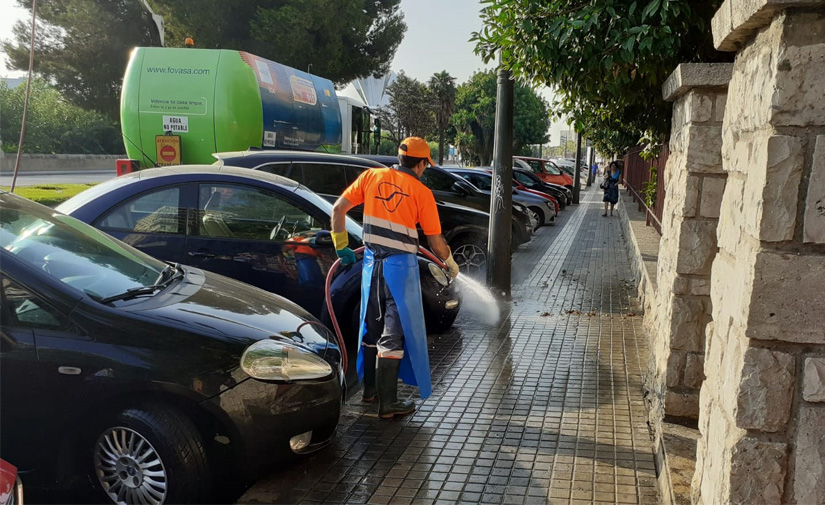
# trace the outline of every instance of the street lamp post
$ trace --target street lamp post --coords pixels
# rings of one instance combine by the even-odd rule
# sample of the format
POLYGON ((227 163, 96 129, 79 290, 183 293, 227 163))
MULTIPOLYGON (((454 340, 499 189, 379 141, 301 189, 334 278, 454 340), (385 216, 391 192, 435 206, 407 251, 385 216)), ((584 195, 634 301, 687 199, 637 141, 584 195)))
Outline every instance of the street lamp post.
POLYGON ((512 191, 513 109, 514 85, 509 71, 500 68, 498 72, 496 114, 493 161, 493 184, 491 189, 490 212, 487 259, 487 282, 499 296, 509 300, 511 293, 511 253, 512 191))

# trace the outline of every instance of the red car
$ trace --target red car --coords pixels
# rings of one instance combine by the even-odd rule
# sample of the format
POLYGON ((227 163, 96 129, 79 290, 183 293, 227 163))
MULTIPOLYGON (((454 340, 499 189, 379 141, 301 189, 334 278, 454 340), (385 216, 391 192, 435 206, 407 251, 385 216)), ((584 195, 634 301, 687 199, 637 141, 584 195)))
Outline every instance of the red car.
MULTIPOLYGON (((528 188, 519 182, 514 179, 513 182, 513 188, 516 190, 536 195, 542 197, 551 201, 554 206, 555 214, 558 215, 560 210, 559 204, 556 198, 553 196, 543 192, 528 188)), ((487 168, 483 169, 488 173, 492 174, 494 170, 487 168)))
POLYGON ((0 505, 23 505, 23 491, 22 484, 17 474, 17 468, 4 460, 0 459, 0 505))
POLYGON ((540 178, 546 182, 561 185, 572 189, 573 185, 573 179, 556 166, 552 161, 530 157, 518 156, 514 158, 514 163, 523 168, 530 169, 540 178))

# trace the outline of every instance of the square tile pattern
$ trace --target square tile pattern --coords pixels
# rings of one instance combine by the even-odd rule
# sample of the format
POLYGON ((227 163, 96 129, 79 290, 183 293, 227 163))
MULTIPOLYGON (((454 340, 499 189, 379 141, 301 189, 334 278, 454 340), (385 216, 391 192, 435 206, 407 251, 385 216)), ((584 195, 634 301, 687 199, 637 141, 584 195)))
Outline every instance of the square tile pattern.
MULTIPOLYGON (((595 186, 582 193, 582 203, 563 212, 555 226, 543 228, 513 256, 513 301, 502 309, 502 319, 496 327, 486 326, 463 314, 449 333, 430 336, 430 355, 434 393, 410 416, 390 421, 377 419, 376 405, 362 405, 357 393, 345 405, 337 436, 329 448, 277 470, 251 487, 239 503, 331 503, 412 504, 473 503, 496 504, 547 504, 580 503, 659 504, 652 450, 642 393, 642 379, 648 352, 640 311, 634 300, 626 241, 618 217, 602 217, 601 193, 595 186)), ((405 385, 398 391, 403 397, 417 392, 405 385)))

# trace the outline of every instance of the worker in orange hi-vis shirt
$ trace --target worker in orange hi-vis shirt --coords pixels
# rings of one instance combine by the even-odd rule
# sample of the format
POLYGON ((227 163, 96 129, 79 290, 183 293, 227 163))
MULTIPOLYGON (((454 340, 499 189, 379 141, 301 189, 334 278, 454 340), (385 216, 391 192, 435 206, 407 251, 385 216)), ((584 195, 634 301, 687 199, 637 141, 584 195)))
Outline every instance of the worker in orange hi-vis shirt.
POLYGON ((342 263, 354 263, 356 258, 348 243, 345 221, 346 213, 359 204, 364 204, 363 237, 366 248, 363 261, 361 318, 357 365, 359 378, 365 381, 361 400, 369 402, 379 399, 379 418, 389 418, 409 414, 416 409, 412 400, 399 400, 397 396, 397 382, 400 377, 406 384, 417 385, 423 400, 431 394, 431 381, 417 257, 418 245, 417 224, 421 227, 433 252, 446 263, 450 277, 455 278, 460 271, 441 233, 441 226, 433 193, 418 179, 433 163, 428 144, 421 138, 409 137, 399 145, 399 166, 367 170, 344 192, 334 205, 332 216, 332 238, 342 263))

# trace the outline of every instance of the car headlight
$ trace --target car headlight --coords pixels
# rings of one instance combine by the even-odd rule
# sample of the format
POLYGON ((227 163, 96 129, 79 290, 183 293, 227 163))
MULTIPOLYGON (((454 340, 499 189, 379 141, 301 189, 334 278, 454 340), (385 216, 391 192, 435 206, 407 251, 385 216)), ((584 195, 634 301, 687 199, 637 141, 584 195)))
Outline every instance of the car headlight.
POLYGON ((244 352, 241 358, 241 368, 251 377, 262 380, 272 380, 291 381, 323 378, 328 376, 332 373, 332 369, 328 363, 310 351, 271 339, 265 339, 250 345, 244 352))
POLYGON ((428 268, 431 274, 435 279, 438 283, 445 287, 449 285, 449 280, 447 276, 443 270, 439 266, 434 263, 428 263, 428 268))
POLYGON ((554 209, 555 208, 553 202, 548 200, 545 201, 546 206, 550 208, 550 209, 554 209))
POLYGON ((514 203, 513 206, 518 210, 524 212, 526 212, 526 207, 523 206, 523 205, 516 203, 514 203))

